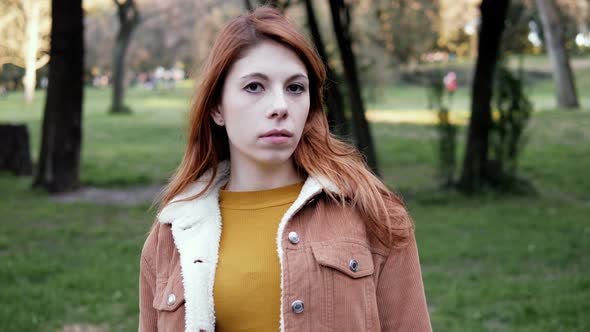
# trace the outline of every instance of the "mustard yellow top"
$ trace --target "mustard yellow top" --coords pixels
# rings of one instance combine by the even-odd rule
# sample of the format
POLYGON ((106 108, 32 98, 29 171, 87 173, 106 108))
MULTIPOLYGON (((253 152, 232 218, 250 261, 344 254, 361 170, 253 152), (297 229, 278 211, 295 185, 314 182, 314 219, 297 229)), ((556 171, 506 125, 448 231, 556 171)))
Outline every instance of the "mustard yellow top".
POLYGON ((280 310, 281 300, 280 277, 280 265, 276 245, 278 226, 282 217, 300 193, 303 182, 269 190, 241 192, 220 191, 220 204, 222 227, 218 266, 216 271, 214 289, 214 298, 216 317, 216 331, 278 331, 280 327, 280 310))

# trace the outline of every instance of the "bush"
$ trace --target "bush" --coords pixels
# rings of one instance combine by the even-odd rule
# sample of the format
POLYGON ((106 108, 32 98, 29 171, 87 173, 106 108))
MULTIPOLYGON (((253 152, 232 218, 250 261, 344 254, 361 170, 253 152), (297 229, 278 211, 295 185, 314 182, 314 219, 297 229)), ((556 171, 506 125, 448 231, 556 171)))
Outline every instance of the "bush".
POLYGON ((524 131, 529 120, 534 107, 524 91, 523 84, 523 79, 514 75, 507 67, 505 63, 501 62, 498 67, 496 73, 493 101, 494 105, 493 109, 494 111, 492 125, 490 133, 490 162, 493 166, 494 176, 497 177, 497 183, 506 188, 510 188, 519 182, 517 176, 517 162, 526 141, 524 131))

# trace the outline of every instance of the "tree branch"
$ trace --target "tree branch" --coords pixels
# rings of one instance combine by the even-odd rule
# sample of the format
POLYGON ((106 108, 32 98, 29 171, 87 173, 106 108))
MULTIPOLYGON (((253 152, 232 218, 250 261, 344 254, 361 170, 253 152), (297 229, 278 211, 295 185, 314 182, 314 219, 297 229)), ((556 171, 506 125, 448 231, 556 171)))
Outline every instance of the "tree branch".
POLYGON ((16 18, 16 13, 14 11, 10 12, 1 18, 0 16, 0 29, 3 29, 6 24, 10 23, 11 20, 15 18, 16 18))
POLYGON ((19 67, 23 68, 25 67, 25 63, 20 58, 13 56, 7 55, 5 56, 0 56, 0 67, 5 64, 12 64, 19 67))
POLYGON ((50 58, 49 54, 44 54, 37 60, 36 65, 36 69, 39 69, 46 65, 49 62, 50 58))

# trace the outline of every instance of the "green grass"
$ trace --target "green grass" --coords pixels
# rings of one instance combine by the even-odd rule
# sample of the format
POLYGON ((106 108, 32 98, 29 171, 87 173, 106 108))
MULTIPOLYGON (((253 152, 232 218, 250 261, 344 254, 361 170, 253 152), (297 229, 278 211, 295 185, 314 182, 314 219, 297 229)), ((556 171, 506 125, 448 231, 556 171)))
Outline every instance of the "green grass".
MULTIPOLYGON (((382 173, 386 182, 403 195, 415 220, 425 285, 433 326, 436 331, 590 331, 590 217, 590 111, 590 68, 579 68, 578 87, 584 112, 571 112, 555 109, 552 82, 546 81, 530 87, 533 100, 538 107, 527 131, 528 142, 520 164, 522 176, 532 181, 538 193, 527 197, 489 193, 476 197, 466 197, 453 192, 438 191, 436 179, 436 132, 433 126, 407 123, 374 123, 372 127, 382 173)), ((30 191, 30 177, 19 178, 0 172, 0 285, 0 331, 59 331, 67 324, 87 324, 106 327, 109 331, 133 331, 137 329, 137 287, 139 254, 146 234, 153 220, 153 211, 148 211, 148 203, 136 206, 119 206, 90 203, 57 203, 40 191, 30 191)), ((135 113, 130 115, 108 116, 109 91, 86 89, 81 178, 85 186, 118 187, 165 182, 177 165, 183 152, 190 83, 167 93, 131 89, 127 101, 135 113)), ((0 100, 0 122, 25 122, 30 130, 33 155, 37 157, 43 95, 38 93, 34 105, 23 105, 22 94, 12 94, 0 100)), ((412 86, 384 88, 385 95, 368 108, 404 112, 425 109, 424 88, 412 86)), ((469 105, 467 91, 460 92, 455 99, 456 105, 469 105)), ((465 131, 463 126, 458 139, 462 149, 465 131)))

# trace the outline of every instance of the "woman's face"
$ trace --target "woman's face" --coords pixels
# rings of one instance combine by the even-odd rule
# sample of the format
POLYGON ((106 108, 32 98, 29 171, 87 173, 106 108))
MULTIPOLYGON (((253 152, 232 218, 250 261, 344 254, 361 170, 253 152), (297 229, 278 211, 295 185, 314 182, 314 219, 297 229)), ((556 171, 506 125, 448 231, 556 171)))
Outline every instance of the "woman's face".
POLYGON ((291 161, 292 155, 301 137, 310 107, 310 100, 308 74, 305 65, 293 51, 274 41, 264 41, 246 50, 238 60, 231 66, 224 82, 220 106, 211 115, 218 125, 225 126, 229 140, 230 153, 232 164, 251 163, 261 166, 274 166, 291 161))

